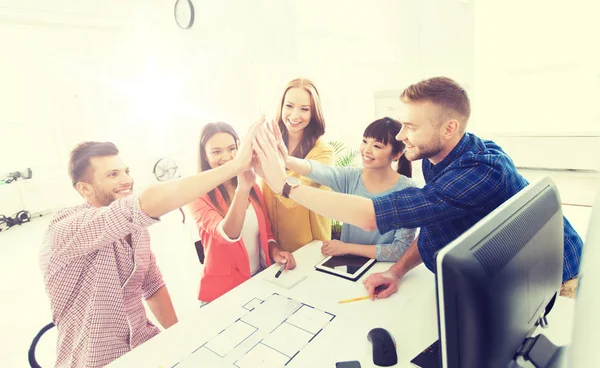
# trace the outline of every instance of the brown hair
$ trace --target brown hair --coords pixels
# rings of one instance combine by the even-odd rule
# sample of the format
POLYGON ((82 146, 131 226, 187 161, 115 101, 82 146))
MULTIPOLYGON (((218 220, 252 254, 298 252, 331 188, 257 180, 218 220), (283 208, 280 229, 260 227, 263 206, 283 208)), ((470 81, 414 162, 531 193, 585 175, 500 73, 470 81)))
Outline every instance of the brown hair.
POLYGON ((397 170, 398 173, 407 177, 412 177, 412 167, 411 162, 407 160, 403 153, 405 149, 405 144, 401 141, 396 140, 395 138, 402 126, 400 122, 394 119, 387 117, 379 119, 368 125, 363 134, 363 137, 368 138, 372 138, 386 145, 389 143, 392 147, 392 155, 402 153, 399 158, 397 170))
MULTIPOLYGON (((223 122, 213 122, 205 125, 201 132, 198 148, 199 148, 198 172, 202 172, 210 170, 211 168, 206 155, 206 144, 211 137, 218 133, 226 133, 232 136, 236 145, 236 149, 238 148, 237 144, 239 137, 232 126, 223 122)), ((216 190, 218 189, 228 206, 231 204, 231 199, 227 190, 222 183, 218 187, 208 192, 210 200, 217 210, 223 217, 226 215, 226 211, 219 206, 216 196, 216 190)), ((252 187, 250 194, 258 203, 259 201, 258 195, 252 187)), ((233 177, 234 184, 237 188, 237 177, 233 177)))
POLYGON ((444 113, 452 117, 458 118, 461 126, 461 133, 464 132, 471 111, 469 98, 466 91, 455 81, 446 77, 435 77, 429 79, 423 80, 406 88, 400 96, 400 100, 407 102, 429 101, 443 109, 444 113))
POLYGON ((311 120, 304 130, 302 141, 290 155, 299 158, 304 159, 308 153, 314 146, 318 138, 324 134, 325 130, 325 124, 320 97, 316 88, 313 82, 304 78, 296 78, 288 83, 282 95, 280 103, 277 110, 276 117, 282 136, 284 142, 288 147, 289 141, 288 133, 282 118, 282 110, 286 94, 291 88, 301 88, 309 93, 311 102, 311 120))
POLYGON ((108 142, 95 142, 89 141, 80 143, 71 151, 68 168, 69 175, 71 178, 73 187, 75 187, 78 182, 84 181, 90 183, 92 181, 90 169, 91 164, 89 160, 93 157, 106 156, 113 156, 119 154, 119 151, 115 144, 108 142))

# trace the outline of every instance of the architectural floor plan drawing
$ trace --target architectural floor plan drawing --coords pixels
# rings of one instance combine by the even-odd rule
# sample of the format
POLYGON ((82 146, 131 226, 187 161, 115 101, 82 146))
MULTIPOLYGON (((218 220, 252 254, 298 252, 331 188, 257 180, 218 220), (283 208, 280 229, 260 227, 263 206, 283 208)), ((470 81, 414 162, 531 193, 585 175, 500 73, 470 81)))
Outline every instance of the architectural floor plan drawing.
POLYGON ((303 303, 275 293, 264 300, 255 298, 244 305, 244 309, 249 311, 203 344, 186 358, 174 366, 178 368, 200 367, 275 368, 284 367, 334 319, 335 315, 315 308, 303 303))

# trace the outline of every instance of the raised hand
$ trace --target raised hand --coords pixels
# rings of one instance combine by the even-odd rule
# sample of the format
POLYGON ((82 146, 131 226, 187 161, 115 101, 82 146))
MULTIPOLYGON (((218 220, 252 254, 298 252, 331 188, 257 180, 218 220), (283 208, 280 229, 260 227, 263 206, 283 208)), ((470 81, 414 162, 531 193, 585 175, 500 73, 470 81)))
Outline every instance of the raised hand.
POLYGON ((280 193, 285 182, 286 173, 285 172, 285 166, 277 147, 277 142, 270 128, 263 126, 258 129, 253 141, 253 146, 256 157, 255 165, 259 174, 267 183, 275 193, 280 193))
POLYGON ((243 191, 247 193, 249 193, 252 188, 252 187, 256 182, 256 175, 255 173, 252 169, 241 172, 237 177, 238 181, 238 185, 237 189, 243 191))
POLYGON ((284 141, 283 140, 281 132, 278 125, 277 120, 273 119, 269 122, 269 126, 272 132, 276 142, 278 151, 280 154, 282 159, 286 165, 287 166, 288 155, 289 153, 284 141))
POLYGON ((240 172, 242 171, 249 170, 252 166, 253 150, 253 146, 252 142, 256 135, 258 131, 265 122, 264 116, 258 120, 251 125, 246 135, 239 146, 236 156, 233 161, 237 164, 240 172))
POLYGON ((265 175, 257 155, 254 153, 252 164, 253 169, 257 176, 261 177, 264 181, 265 179, 265 175))

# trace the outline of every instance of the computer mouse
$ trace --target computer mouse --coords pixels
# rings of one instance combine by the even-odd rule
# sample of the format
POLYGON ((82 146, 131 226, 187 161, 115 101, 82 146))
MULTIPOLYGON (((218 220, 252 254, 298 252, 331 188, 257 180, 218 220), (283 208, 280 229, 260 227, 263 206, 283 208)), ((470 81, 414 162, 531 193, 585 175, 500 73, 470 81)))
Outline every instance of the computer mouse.
POLYGON ((373 353, 373 361, 375 365, 386 367, 395 365, 398 361, 397 357, 395 341, 388 331, 382 328, 375 328, 368 332, 367 340, 372 343, 373 353))

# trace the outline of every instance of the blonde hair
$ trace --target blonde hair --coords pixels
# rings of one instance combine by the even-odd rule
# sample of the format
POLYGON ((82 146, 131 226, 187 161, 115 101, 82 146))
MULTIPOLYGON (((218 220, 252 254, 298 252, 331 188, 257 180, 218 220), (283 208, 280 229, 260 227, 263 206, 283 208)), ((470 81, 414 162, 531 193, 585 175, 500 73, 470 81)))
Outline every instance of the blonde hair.
POLYGON ((404 90, 400 96, 400 100, 406 102, 411 102, 428 101, 440 107, 443 115, 457 118, 461 126, 461 132, 464 132, 471 112, 470 103, 467 93, 458 83, 451 79, 446 77, 436 77, 427 79, 411 85, 404 90))

